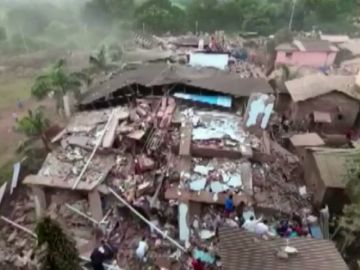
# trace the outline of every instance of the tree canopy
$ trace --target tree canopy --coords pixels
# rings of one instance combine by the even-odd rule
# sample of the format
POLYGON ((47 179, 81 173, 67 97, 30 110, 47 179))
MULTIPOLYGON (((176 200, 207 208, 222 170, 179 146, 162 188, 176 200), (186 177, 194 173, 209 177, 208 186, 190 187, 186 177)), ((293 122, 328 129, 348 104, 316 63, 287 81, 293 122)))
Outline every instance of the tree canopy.
MULTIPOLYGON (((140 1, 130 0, 123 1, 107 0, 92 0, 84 7, 94 20, 103 16, 113 21, 134 19, 135 26, 142 30, 144 25, 146 30, 152 32, 160 32, 195 31, 197 25, 200 31, 212 32, 216 30, 239 31, 255 31, 261 34, 272 34, 277 30, 288 26, 294 1, 290 0, 230 0, 226 1, 214 0, 189 0, 185 1, 173 0, 153 0, 141 1, 139 6, 135 4, 140 1)), ((350 31, 352 27, 350 18, 360 9, 356 0, 297 0, 294 11, 293 28, 297 30, 311 30, 314 26, 331 32, 341 31, 350 31)))
POLYGON ((39 248, 44 248, 44 252, 41 254, 41 258, 38 258, 41 264, 40 270, 65 270, 63 269, 79 270, 81 269, 79 255, 74 241, 67 236, 63 231, 59 224, 55 221, 48 217, 45 217, 38 222, 35 230, 37 235, 38 243, 39 248))

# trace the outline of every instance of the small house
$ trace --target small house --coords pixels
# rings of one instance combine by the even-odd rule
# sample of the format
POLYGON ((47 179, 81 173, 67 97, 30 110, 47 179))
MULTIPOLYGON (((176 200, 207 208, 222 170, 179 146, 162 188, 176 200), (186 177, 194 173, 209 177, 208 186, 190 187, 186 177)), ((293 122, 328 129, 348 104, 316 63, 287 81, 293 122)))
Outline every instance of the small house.
POLYGON ((269 240, 258 239, 255 234, 238 228, 222 227, 219 230, 219 253, 221 260, 223 270, 236 270, 240 269, 253 270, 301 270, 305 269, 310 270, 343 270, 348 269, 346 264, 337 250, 333 242, 329 240, 324 240, 302 237, 289 239, 277 238, 269 240), (290 246, 293 252, 288 252, 290 246))
POLYGON ((296 153, 302 162, 304 162, 305 158, 306 148, 309 147, 317 147, 324 146, 325 144, 324 140, 316 133, 304 133, 302 134, 296 134, 291 137, 290 136, 290 140, 291 146, 290 144, 290 149, 296 153))
POLYGON ((351 164, 351 160, 358 154, 357 149, 313 148, 308 148, 306 152, 304 165, 305 171, 305 181, 308 188, 314 192, 314 196, 313 198, 315 205, 328 204, 330 209, 333 211, 341 211, 343 205, 349 202, 348 196, 346 194, 345 190, 347 182, 346 180, 347 172, 349 168, 348 165, 351 164))
POLYGON ((359 111, 359 105, 360 95, 355 86, 355 76, 327 76, 320 74, 316 74, 285 82, 286 87, 291 97, 291 103, 289 107, 288 116, 293 122, 306 127, 312 130, 325 131, 329 133, 344 133, 353 127, 356 121, 359 111))
POLYGON ((319 68, 332 66, 335 60, 338 50, 339 49, 328 41, 324 40, 295 40, 291 43, 287 43, 281 44, 276 47, 276 57, 275 64, 280 65, 282 64, 296 66, 304 66, 315 67, 319 68))

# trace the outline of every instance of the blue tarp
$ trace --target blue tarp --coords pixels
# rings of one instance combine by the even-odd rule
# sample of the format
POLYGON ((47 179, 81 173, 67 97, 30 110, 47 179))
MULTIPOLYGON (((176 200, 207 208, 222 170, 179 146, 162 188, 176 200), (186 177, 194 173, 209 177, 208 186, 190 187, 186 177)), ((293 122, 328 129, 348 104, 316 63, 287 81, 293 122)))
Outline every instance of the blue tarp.
POLYGON ((176 93, 175 92, 174 97, 183 99, 195 101, 203 103, 225 107, 230 108, 232 104, 232 97, 228 96, 218 96, 200 95, 190 94, 180 93, 176 93))

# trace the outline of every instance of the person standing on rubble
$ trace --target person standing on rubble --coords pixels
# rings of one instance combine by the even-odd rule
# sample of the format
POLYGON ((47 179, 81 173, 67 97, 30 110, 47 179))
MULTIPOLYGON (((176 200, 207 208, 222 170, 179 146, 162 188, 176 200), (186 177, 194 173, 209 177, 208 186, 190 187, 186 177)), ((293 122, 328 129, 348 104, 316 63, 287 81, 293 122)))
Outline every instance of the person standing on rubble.
POLYGON ((226 198, 225 203, 225 212, 224 210, 225 217, 229 217, 231 213, 233 213, 235 209, 234 204, 233 198, 233 194, 231 194, 226 198))
POLYGON ((138 259, 143 262, 146 262, 147 258, 146 257, 149 247, 146 241, 146 237, 144 236, 140 242, 139 241, 138 246, 136 250, 136 255, 137 259, 138 259))
POLYGON ((94 249, 90 257, 91 261, 91 264, 94 270, 103 270, 105 269, 103 263, 106 261, 112 260, 115 256, 117 252, 117 248, 113 247, 111 244, 104 241, 101 241, 101 246, 97 248, 94 249))

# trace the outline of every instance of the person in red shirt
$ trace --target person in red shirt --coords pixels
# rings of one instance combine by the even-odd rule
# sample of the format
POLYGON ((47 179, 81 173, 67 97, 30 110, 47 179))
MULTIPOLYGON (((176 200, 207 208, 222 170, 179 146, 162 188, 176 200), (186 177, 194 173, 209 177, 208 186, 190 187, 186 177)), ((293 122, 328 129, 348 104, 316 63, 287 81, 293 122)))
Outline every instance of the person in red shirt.
POLYGON ((192 269, 195 270, 205 270, 205 268, 202 262, 199 259, 195 260, 197 259, 192 259, 191 266, 192 264, 192 269))

